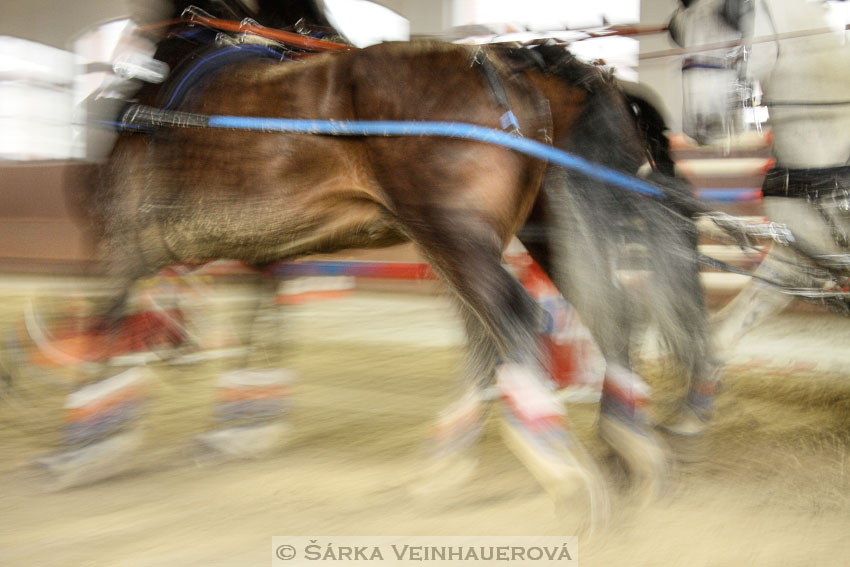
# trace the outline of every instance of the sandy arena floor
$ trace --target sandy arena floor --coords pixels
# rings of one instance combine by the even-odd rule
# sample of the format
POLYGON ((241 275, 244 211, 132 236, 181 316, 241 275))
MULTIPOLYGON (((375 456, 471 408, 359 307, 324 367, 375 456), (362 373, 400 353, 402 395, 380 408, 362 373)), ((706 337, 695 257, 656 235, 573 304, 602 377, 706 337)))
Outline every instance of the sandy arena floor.
MULTIPOLYGON (((475 451, 481 462, 473 481, 437 497, 415 497, 423 436, 436 412, 448 403, 463 341, 457 323, 442 297, 359 293, 352 298, 294 307, 288 328, 291 364, 299 373, 290 444, 277 455, 262 461, 199 467, 186 455, 192 436, 209 425, 214 376, 227 365, 222 361, 180 366, 151 364, 153 401, 146 423, 146 445, 130 472, 108 481, 61 492, 46 492, 26 466, 34 456, 53 448, 68 380, 58 374, 30 376, 0 397, 0 564, 6 567, 52 565, 97 566, 233 566, 269 564, 272 535, 573 535, 577 529, 576 510, 558 511, 517 459, 503 445, 494 422, 475 451)), ((718 417, 704 448, 705 461, 675 467, 666 496, 647 506, 636 506, 623 488, 620 470, 594 436, 595 405, 569 406, 576 430, 604 470, 612 487, 615 513, 608 529, 590 539, 580 538, 580 565, 713 566, 850 565, 850 348, 850 323, 836 317, 785 314, 741 343, 719 402, 718 417)), ((32 286, 9 286, 0 304, 4 326, 15 319, 32 286)), ((657 413, 663 416, 676 392, 673 382, 651 367, 646 371, 655 388, 657 413)))

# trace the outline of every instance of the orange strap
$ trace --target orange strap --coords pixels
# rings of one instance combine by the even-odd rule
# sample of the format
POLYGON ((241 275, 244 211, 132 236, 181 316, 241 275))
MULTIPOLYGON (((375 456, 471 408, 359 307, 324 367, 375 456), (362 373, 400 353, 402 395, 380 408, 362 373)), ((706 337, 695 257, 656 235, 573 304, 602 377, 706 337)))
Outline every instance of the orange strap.
POLYGON ((225 31, 248 33, 296 47, 318 51, 347 51, 357 49, 352 46, 303 36, 299 34, 256 25, 192 14, 183 20, 225 31))

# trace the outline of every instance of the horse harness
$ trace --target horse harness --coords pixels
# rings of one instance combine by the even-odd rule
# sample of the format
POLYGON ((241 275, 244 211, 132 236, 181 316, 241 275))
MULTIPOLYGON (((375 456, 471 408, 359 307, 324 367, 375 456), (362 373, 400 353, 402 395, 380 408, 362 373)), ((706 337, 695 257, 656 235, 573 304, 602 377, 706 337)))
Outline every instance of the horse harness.
POLYGON ((488 50, 479 48, 475 52, 472 58, 472 64, 480 67, 489 85, 492 94, 495 100, 505 111, 500 118, 500 124, 502 129, 514 134, 521 135, 520 126, 518 121, 511 108, 511 105, 503 82, 490 58, 488 50))
POLYGON ((837 166, 839 167, 821 168, 797 169, 775 167, 767 173, 762 186, 763 197, 796 198, 805 198, 820 215, 830 228, 834 241, 844 249, 850 248, 850 236, 844 226, 850 216, 850 166, 837 166))
POLYGON ((834 242, 848 253, 830 254, 819 248, 792 235, 783 242, 809 263, 804 265, 794 261, 780 260, 786 263, 794 264, 797 269, 811 278, 812 283, 809 288, 786 289, 785 292, 801 298, 826 304, 832 310, 843 315, 850 315, 850 236, 845 228, 850 220, 850 165, 826 168, 789 168, 775 167, 766 174, 762 187, 763 197, 803 199, 818 213, 829 228, 834 242))

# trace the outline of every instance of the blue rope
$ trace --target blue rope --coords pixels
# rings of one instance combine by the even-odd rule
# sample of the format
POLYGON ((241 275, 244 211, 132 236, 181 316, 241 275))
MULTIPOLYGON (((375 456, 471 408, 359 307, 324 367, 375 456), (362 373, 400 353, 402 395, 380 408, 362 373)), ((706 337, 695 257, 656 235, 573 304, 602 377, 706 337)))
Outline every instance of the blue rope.
POLYGON ((235 116, 208 116, 208 127, 273 132, 303 133, 317 135, 358 136, 437 136, 475 140, 508 148, 579 172, 595 179, 631 190, 638 193, 662 199, 665 195, 658 187, 618 171, 591 162, 580 157, 539 142, 490 128, 470 124, 449 122, 351 121, 240 117, 235 116))
POLYGON ((426 121, 416 122, 394 121, 349 121, 247 117, 235 116, 209 115, 157 109, 140 105, 132 105, 124 113, 120 122, 122 127, 132 128, 165 126, 232 129, 271 132, 279 132, 342 136, 437 136, 473 140, 500 146, 574 170, 597 180, 619 186, 637 193, 663 199, 665 194, 659 187, 629 175, 589 161, 581 157, 533 140, 491 128, 465 123, 426 121))

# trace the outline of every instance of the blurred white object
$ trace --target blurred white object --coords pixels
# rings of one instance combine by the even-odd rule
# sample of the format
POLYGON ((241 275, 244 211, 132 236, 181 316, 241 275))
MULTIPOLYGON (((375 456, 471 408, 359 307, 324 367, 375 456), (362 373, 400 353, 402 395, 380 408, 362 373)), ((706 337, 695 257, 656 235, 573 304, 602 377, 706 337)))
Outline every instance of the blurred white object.
POLYGON ((118 134, 109 123, 117 120, 124 101, 130 99, 140 87, 143 82, 162 83, 170 73, 168 65, 153 58, 156 48, 155 44, 144 36, 136 33, 137 25, 128 19, 120 19, 95 26, 81 34, 74 43, 74 49, 77 59, 77 74, 75 78, 74 141, 80 155, 90 161, 101 161, 108 155, 118 134))
POLYGON ((410 24, 408 20, 387 7, 365 0, 324 0, 323 3, 326 16, 335 29, 339 30, 351 43, 358 47, 363 47, 387 41, 408 41, 410 34, 410 24))
POLYGON ((113 69, 116 75, 124 79, 131 79, 135 78, 150 83, 160 83, 164 81, 169 73, 169 69, 168 65, 145 54, 133 52, 126 52, 116 56, 113 63, 113 69))
POLYGON ((69 52, 27 40, 8 36, 0 36, 0 159, 23 160, 62 159, 76 157, 73 145, 71 117, 73 110, 74 54, 69 52))

